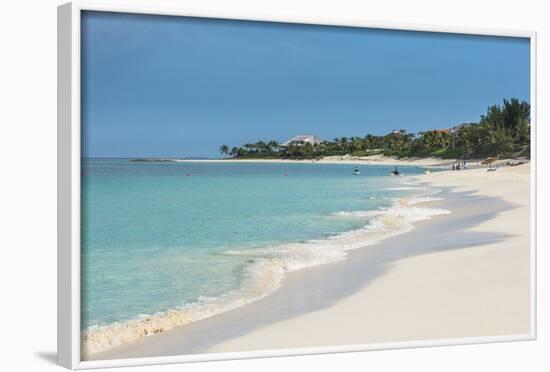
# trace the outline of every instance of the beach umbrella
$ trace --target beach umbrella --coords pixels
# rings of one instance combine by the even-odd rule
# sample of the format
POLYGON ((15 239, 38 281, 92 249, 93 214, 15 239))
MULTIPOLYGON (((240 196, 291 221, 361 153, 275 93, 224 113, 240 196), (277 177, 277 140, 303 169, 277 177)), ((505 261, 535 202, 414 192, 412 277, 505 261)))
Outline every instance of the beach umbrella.
POLYGON ((488 157, 487 159, 481 162, 481 164, 486 165, 484 164, 489 164, 489 165, 493 162, 497 160, 497 157, 488 157))

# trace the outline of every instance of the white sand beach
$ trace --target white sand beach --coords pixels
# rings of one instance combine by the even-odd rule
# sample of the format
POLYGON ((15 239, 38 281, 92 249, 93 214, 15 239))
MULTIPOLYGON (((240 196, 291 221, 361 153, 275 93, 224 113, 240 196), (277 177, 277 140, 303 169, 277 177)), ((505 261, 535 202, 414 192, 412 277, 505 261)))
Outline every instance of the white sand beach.
POLYGON ((139 342, 96 355, 91 359, 104 359, 214 352, 225 352, 295 348, 467 337, 527 334, 530 330, 530 164, 511 167, 502 167, 492 173, 482 169, 440 172, 419 176, 417 180, 442 189, 443 200, 425 203, 447 209, 452 213, 416 223, 413 231, 388 239, 370 247, 353 251, 345 261, 306 269, 290 273, 278 290, 262 300, 202 321, 146 338, 139 342))

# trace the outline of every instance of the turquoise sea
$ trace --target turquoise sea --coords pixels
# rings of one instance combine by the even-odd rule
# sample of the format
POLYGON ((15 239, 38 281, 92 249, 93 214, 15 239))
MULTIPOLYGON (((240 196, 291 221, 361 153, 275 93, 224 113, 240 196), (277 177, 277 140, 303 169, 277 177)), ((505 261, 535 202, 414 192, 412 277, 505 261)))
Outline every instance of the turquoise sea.
POLYGON ((424 217, 418 207, 395 209, 396 199, 419 194, 421 188, 412 184, 407 176, 421 174, 423 170, 415 167, 399 167, 406 177, 389 177, 390 166, 358 166, 362 174, 353 176, 354 165, 305 163, 161 162, 131 162, 127 159, 82 159, 82 329, 87 330, 160 314, 172 309, 186 310, 186 319, 193 321, 233 308, 262 297, 277 287, 285 272, 345 258, 345 251, 365 244, 365 238, 374 240, 407 228, 413 220, 424 217), (407 220, 387 222, 392 213, 407 220))

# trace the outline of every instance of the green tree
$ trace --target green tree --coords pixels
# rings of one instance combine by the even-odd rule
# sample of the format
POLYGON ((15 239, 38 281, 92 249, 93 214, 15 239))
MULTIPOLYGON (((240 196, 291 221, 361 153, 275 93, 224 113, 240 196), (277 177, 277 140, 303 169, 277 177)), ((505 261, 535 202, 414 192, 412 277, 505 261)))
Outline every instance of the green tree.
POLYGON ((223 155, 229 155, 230 151, 230 150, 229 146, 225 145, 223 145, 219 147, 219 152, 223 155))
POLYGON ((272 152, 276 151, 278 150, 280 145, 277 141, 273 140, 269 141, 267 144, 268 148, 269 146, 269 151, 272 152))
POLYGON ((504 99, 503 102, 502 114, 503 116, 503 122, 505 127, 514 130, 524 121, 526 122, 530 122, 530 105, 524 101, 520 102, 517 98, 511 98, 510 100, 504 99))
POLYGON ((514 139, 509 128, 503 127, 498 127, 496 128, 491 128, 490 131, 488 147, 495 155, 504 156, 512 156, 514 149, 514 139))

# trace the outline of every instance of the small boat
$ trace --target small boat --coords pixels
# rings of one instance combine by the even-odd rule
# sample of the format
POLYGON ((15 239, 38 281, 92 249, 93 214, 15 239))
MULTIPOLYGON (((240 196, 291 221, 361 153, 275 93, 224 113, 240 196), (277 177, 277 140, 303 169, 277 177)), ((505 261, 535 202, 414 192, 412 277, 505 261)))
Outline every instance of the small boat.
POLYGON ((424 171, 424 174, 429 175, 431 172, 427 167, 424 171))
POLYGON ((390 175, 393 176, 399 176, 401 174, 397 168, 396 166, 393 171, 390 172, 390 175))
POLYGON ((355 167, 353 173, 353 175, 358 176, 356 175, 360 175, 360 172, 358 167, 355 167))

